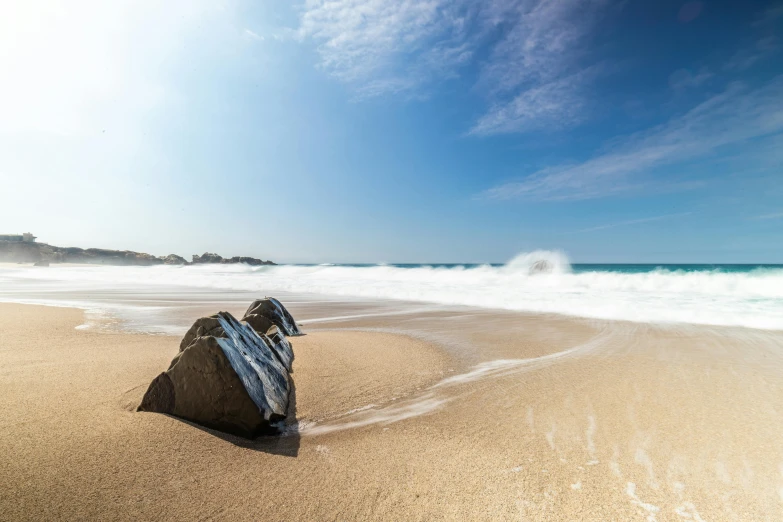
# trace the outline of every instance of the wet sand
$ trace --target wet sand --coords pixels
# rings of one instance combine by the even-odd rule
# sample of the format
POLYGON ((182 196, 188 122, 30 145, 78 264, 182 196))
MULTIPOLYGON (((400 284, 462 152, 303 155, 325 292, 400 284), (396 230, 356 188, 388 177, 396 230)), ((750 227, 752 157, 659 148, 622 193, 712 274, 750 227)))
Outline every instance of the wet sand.
MULTIPOLYGON (((0 520, 80 519, 103 520, 155 519, 308 520, 783 520, 783 336, 780 332, 694 327, 662 327, 483 311, 430 312, 408 317, 369 317, 305 324, 307 336, 294 338, 296 399, 289 436, 248 441, 214 432, 169 417, 132 411, 150 380, 165 368, 178 347, 179 337, 121 333, 76 327, 84 322, 84 313, 76 309, 0 303, 0 520)), ((297 316, 319 318, 327 311, 293 312, 297 316)))

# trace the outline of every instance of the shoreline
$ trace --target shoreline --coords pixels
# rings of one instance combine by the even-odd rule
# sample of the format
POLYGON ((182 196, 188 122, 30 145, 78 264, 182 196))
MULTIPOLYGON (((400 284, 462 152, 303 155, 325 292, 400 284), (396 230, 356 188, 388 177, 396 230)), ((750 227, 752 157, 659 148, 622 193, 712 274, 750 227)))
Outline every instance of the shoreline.
MULTIPOLYGON (((308 317, 297 322, 307 327, 334 330, 358 330, 354 323, 367 319, 385 319, 415 315, 420 312, 426 314, 439 312, 472 315, 479 314, 518 317, 526 321, 542 320, 587 325, 594 328, 616 325, 628 328, 653 328, 678 331, 689 330, 719 335, 723 334, 734 337, 757 333, 774 335, 783 334, 783 328, 762 328, 740 325, 706 324, 689 322, 653 321, 641 321, 622 319, 609 319, 553 312, 542 312, 497 308, 475 307, 464 305, 446 305, 424 301, 410 301, 381 298, 369 299, 351 296, 341 299, 335 296, 312 294, 302 295, 294 294, 294 299, 306 298, 300 304, 313 304, 346 305, 353 310, 376 306, 382 311, 350 315, 329 315, 329 311, 322 317, 308 317), (383 311, 386 306, 393 310, 383 311)), ((148 304, 108 303, 80 301, 76 299, 22 298, 0 294, 0 304, 78 309, 86 314, 98 314, 98 319, 85 321, 85 329, 97 328, 105 332, 167 336, 181 336, 199 313, 208 314, 224 308, 241 315, 245 302, 253 299, 256 293, 226 291, 244 296, 225 301, 219 291, 214 292, 214 298, 195 303, 188 302, 187 296, 164 302, 173 310, 183 306, 194 307, 198 311, 189 315, 179 314, 179 324, 164 324, 156 325, 139 323, 131 327, 135 320, 127 315, 129 311, 161 312, 160 308, 148 304)), ((411 332, 391 328, 387 332, 402 335, 415 335, 411 332)))
MULTIPOLYGON (((5 363, 0 379, 0 434, 0 452, 18 457, 0 466, 0 482, 16 485, 0 493, 0 518, 19 520, 70 518, 103 519, 161 517, 144 510, 119 513, 128 507, 108 500, 77 502, 86 492, 79 483, 86 478, 95 484, 87 499, 102 491, 113 497, 126 497, 125 482, 111 479, 107 474, 122 468, 130 475, 156 473, 152 468, 133 469, 140 452, 179 459, 178 452, 192 453, 194 462, 199 459, 202 443, 230 454, 238 449, 251 450, 274 460, 264 465, 275 466, 276 459, 297 457, 304 439, 295 427, 339 419, 356 412, 401 401, 436 382, 457 366, 440 347, 398 334, 357 332, 315 332, 291 339, 295 348, 294 373, 295 393, 286 423, 293 429, 285 436, 260 438, 252 441, 210 430, 172 417, 135 411, 151 379, 165 368, 178 349, 180 337, 78 329, 84 320, 82 310, 74 307, 0 303, 0 330, 4 335, 1 351, 5 363), (152 445, 145 437, 146 432, 158 433, 164 438, 152 445), (129 443, 133 458, 112 451, 129 443), (76 470, 62 465, 55 455, 64 461, 80 461, 76 470), (176 449, 163 441, 171 437, 179 441, 176 449), (418 370, 407 370, 414 360, 418 370), (356 348, 361 347, 362 357, 356 357, 356 348), (41 381, 31 394, 31 384, 41 381)), ((161 518, 191 519, 194 514, 177 516, 173 512, 161 518)))
MULTIPOLYGON (((575 320, 453 310, 390 317, 376 316, 345 320, 340 329, 308 327, 306 336, 294 338, 295 419, 287 435, 247 440, 214 432, 168 416, 132 411, 149 383, 169 362, 178 347, 179 337, 75 329, 84 319, 79 309, 0 303, 2 373, 0 377, 0 452, 16 456, 0 464, 0 481, 11 486, 0 493, 0 518, 17 519, 302 519, 468 519, 699 520, 722 519, 771 521, 783 518, 783 448, 779 443, 783 420, 776 407, 783 401, 781 335, 758 330, 733 338, 701 328, 659 328, 653 325, 609 323, 603 329, 575 320), (394 326, 424 335, 420 339, 378 330, 394 326)), ((322 316, 332 303, 301 311, 322 316)))
MULTIPOLYGON (((527 269, 512 263, 503 267, 452 268, 374 266, 366 267, 281 265, 257 269, 232 265, 203 265, 196 267, 103 267, 99 265, 41 268, 0 265, 1 295, 8 300, 46 302, 67 300, 70 304, 120 309, 125 307, 131 315, 138 311, 138 305, 159 307, 209 305, 228 306, 271 293, 289 300, 330 301, 345 309, 348 302, 356 303, 351 313, 329 315, 351 315, 380 309, 406 312, 414 307, 453 309, 463 307, 488 311, 504 310, 516 314, 555 315, 598 321, 629 321, 637 324, 682 325, 686 324, 783 332, 782 306, 783 270, 775 269, 753 272, 706 271, 688 272, 672 271, 624 272, 622 266, 615 271, 571 272, 567 263, 561 267, 564 272, 531 275, 527 269)), ((191 316, 182 316, 178 322, 156 323, 165 332, 176 333, 169 325, 188 326, 191 316)))

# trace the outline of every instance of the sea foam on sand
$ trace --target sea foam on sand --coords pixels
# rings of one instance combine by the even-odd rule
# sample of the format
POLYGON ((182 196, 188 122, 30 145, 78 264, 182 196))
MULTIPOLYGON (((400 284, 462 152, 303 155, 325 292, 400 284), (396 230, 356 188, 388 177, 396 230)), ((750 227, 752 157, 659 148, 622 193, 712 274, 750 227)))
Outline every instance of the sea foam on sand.
POLYGON ((710 269, 692 271, 661 269, 639 272, 596 269, 572 271, 567 258, 560 252, 537 251, 520 255, 504 266, 408 266, 288 265, 257 267, 237 265, 159 266, 153 267, 53 266, 46 270, 0 266, 0 299, 13 300, 9 297, 33 286, 42 295, 37 302, 51 302, 77 292, 82 296, 81 306, 97 306, 97 301, 86 294, 100 288, 103 306, 111 306, 110 290, 122 291, 129 288, 154 295, 164 289, 186 289, 212 292, 245 291, 315 295, 336 298, 388 299, 542 313, 552 313, 601 319, 736 326, 777 330, 783 329, 783 268, 765 268, 747 271, 729 271, 710 269))

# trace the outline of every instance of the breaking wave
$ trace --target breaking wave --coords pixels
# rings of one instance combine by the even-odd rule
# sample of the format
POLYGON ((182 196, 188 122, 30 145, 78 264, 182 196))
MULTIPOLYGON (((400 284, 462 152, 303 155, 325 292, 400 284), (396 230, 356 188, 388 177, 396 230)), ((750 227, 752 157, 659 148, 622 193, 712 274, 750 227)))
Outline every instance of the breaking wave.
POLYGON ((163 286, 251 291, 269 295, 278 292, 378 299, 390 299, 544 313, 553 313, 593 318, 638 321, 731 325, 765 329, 783 329, 783 268, 766 268, 738 271, 716 269, 688 270, 663 267, 642 271, 624 271, 621 267, 574 270, 561 252, 539 251, 521 254, 503 266, 352 265, 287 265, 252 268, 244 265, 203 265, 183 267, 158 266, 154 267, 54 266, 45 270, 0 268, 0 297, 10 288, 17 296, 33 278, 37 290, 50 289, 59 291, 116 288, 124 286, 151 292, 163 286))

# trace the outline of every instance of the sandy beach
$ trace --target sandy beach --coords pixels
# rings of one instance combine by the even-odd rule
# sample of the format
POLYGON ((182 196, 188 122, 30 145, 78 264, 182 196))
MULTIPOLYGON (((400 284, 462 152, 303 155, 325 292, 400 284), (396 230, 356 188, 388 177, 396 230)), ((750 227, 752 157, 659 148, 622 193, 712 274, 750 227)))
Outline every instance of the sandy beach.
POLYGON ((0 522, 382 521, 667 522, 783 522, 783 0, 726 1, 522 0, 348 0, 246 1, 34 0, 0 5, 0 454, 0 522))
MULTIPOLYGON (((780 355, 767 343, 778 334, 745 331, 742 343, 695 328, 666 329, 626 324, 597 325, 553 317, 513 319, 518 328, 498 328, 512 319, 489 311, 472 324, 465 313, 460 336, 472 345, 477 326, 494 317, 488 343, 470 356, 459 348, 381 331, 383 319, 367 319, 310 329, 307 336, 294 338, 296 397, 289 436, 251 441, 214 432, 167 416, 133 412, 149 382, 177 352, 179 337, 81 329, 85 316, 79 309, 2 304, 0 310, 2 372, 0 376, 0 452, 0 517, 4 520, 132 520, 262 520, 780 520, 783 516, 783 474, 780 355)), ((431 324, 455 319, 432 314, 431 324)))

